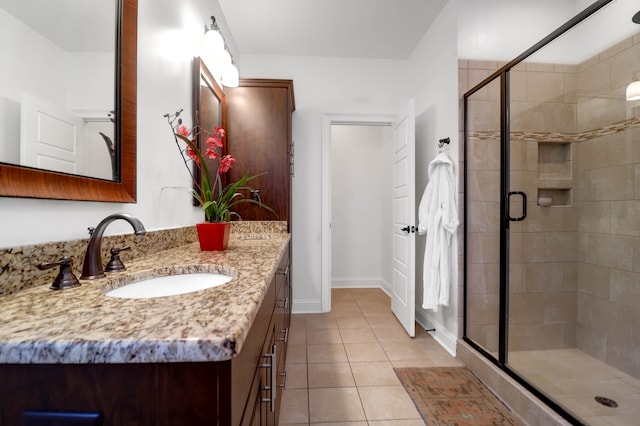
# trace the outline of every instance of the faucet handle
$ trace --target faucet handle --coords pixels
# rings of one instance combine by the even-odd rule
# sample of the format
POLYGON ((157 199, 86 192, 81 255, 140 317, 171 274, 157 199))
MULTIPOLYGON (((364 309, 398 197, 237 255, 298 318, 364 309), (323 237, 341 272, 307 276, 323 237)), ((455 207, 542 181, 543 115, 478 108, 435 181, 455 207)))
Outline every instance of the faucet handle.
POLYGON ((76 287, 81 285, 71 268, 72 262, 71 258, 67 257, 63 257, 60 262, 49 262, 41 263, 37 266, 39 270, 45 270, 56 266, 60 266, 60 270, 49 289, 58 290, 63 290, 61 289, 76 287))
POLYGON ((131 249, 130 245, 122 248, 114 247, 110 249, 111 256, 110 260, 104 269, 105 272, 114 272, 127 270, 125 266, 122 262, 119 256, 119 252, 129 250, 131 249))

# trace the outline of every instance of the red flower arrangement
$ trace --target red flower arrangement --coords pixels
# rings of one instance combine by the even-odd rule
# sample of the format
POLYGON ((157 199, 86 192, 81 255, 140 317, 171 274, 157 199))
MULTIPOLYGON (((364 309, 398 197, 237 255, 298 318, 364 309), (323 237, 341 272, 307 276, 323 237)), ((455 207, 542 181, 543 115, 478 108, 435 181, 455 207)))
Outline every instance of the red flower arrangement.
POLYGON ((228 172, 237 160, 229 154, 223 156, 222 152, 225 130, 221 127, 215 127, 212 134, 196 125, 190 130, 181 123, 183 119, 179 118, 182 109, 173 114, 164 114, 174 135, 174 139, 185 165, 191 176, 194 186, 192 193, 204 212, 206 222, 229 222, 232 215, 239 216, 230 209, 238 203, 252 203, 268 210, 277 215, 273 209, 257 200, 245 198, 240 190, 253 190, 247 183, 265 173, 251 176, 246 175, 238 181, 222 187, 221 175, 228 172), (218 169, 212 181, 205 159, 218 159, 218 169), (207 135, 204 152, 198 148, 197 139, 199 135, 207 135), (189 163, 194 164, 200 171, 198 180, 189 163), (184 142, 184 146, 179 142, 184 142))

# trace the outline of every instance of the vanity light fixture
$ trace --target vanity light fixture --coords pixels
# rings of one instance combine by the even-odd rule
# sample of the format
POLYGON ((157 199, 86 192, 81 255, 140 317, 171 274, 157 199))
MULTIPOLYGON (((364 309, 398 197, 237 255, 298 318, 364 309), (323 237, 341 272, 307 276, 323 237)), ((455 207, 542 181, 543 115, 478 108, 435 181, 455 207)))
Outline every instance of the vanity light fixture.
POLYGON ((211 16, 212 23, 210 27, 206 27, 205 33, 203 41, 203 52, 214 52, 225 49, 225 42, 217 24, 214 16, 211 16))
POLYGON ((220 80, 223 85, 227 87, 237 87, 239 84, 239 73, 237 68, 234 63, 232 56, 214 16, 211 16, 211 25, 206 28, 203 43, 203 48, 201 56, 207 66, 214 75, 220 76, 220 80))

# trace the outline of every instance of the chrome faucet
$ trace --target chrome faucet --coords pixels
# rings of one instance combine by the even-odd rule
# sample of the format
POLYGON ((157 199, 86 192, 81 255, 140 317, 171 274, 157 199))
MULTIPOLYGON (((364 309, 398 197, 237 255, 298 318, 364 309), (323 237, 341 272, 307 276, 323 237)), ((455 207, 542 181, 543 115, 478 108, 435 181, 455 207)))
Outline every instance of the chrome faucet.
POLYGON ((121 219, 125 220, 131 224, 134 230, 135 235, 145 235, 146 231, 140 220, 127 214, 117 213, 108 216, 99 223, 96 228, 91 231, 91 235, 85 255, 81 279, 88 279, 88 280, 101 278, 106 276, 103 268, 101 256, 101 239, 106 228, 113 220, 121 219))

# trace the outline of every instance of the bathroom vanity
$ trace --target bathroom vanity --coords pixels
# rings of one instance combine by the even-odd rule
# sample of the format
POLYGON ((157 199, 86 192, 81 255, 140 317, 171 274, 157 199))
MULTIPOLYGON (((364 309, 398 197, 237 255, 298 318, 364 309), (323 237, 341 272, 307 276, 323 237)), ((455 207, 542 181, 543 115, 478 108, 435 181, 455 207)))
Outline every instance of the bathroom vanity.
POLYGON ((100 279, 82 282, 82 286, 62 291, 51 291, 46 285, 30 288, 0 299, 0 425, 20 424, 26 410, 100 413, 103 423, 85 423, 111 425, 276 425, 281 392, 286 376, 284 369, 290 314, 291 287, 289 277, 290 235, 284 233, 232 235, 229 248, 223 252, 200 252, 197 242, 128 262, 126 271, 100 279), (231 274, 234 279, 223 285, 182 295, 143 299, 121 299, 104 295, 113 288, 158 275, 205 271, 231 274))

